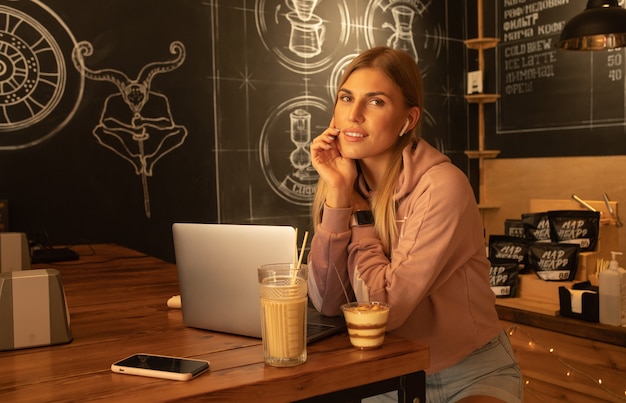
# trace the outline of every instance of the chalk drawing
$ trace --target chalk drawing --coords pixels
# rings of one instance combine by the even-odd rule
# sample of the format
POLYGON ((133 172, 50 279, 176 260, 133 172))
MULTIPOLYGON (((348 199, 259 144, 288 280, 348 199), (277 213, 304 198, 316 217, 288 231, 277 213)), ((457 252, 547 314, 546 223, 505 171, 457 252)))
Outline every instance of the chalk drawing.
POLYGON ((68 69, 65 52, 69 53, 75 43, 74 37, 63 21, 48 7, 37 0, 29 1, 12 2, 13 7, 0 3, 0 150, 16 150, 34 146, 58 133, 73 118, 83 93, 84 81, 80 75, 68 69))
POLYGON ((153 176, 153 167, 160 158, 182 145, 187 135, 187 130, 184 126, 176 125, 172 116, 168 97, 151 90, 151 83, 156 75, 174 70, 183 64, 185 57, 185 46, 180 42, 171 42, 170 53, 174 55, 173 59, 162 62, 155 62, 145 65, 135 79, 130 79, 124 72, 114 69, 93 70, 85 66, 85 58, 92 54, 93 48, 89 42, 83 41, 77 44, 72 54, 75 68, 91 80, 112 82, 119 91, 106 98, 99 124, 93 129, 93 134, 101 145, 109 149, 132 164, 137 175, 141 176, 144 195, 144 208, 146 217, 150 217, 150 202, 147 182, 147 178, 153 176))

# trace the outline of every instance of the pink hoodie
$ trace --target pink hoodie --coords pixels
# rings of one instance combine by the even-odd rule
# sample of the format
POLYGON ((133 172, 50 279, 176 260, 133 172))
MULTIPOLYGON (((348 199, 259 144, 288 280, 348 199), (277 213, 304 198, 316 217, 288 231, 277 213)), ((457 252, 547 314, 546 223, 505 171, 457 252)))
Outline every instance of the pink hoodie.
MULTIPOLYGON (((388 325, 388 332, 415 339, 430 345, 431 365, 426 373, 435 373, 453 365, 495 337, 502 329, 495 308, 495 296, 489 285, 490 264, 486 256, 482 222, 472 189, 464 173, 454 166, 447 157, 421 139, 415 150, 408 146, 403 152, 404 169, 399 179, 396 193, 398 222, 400 239, 393 247, 390 260, 385 254, 372 226, 349 228, 352 208, 324 208, 322 222, 315 230, 308 259, 309 269, 309 297, 318 310, 328 316, 338 315, 345 299, 335 268, 340 274, 344 283, 352 288, 359 301, 380 301, 392 304, 388 325)), ((363 194, 368 194, 361 182, 363 194)))

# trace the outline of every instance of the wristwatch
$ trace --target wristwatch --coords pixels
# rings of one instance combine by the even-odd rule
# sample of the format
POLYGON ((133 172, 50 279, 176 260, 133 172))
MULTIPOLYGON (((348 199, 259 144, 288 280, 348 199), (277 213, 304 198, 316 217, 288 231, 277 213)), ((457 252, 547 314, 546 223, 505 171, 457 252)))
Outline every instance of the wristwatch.
POLYGON ((359 226, 368 226, 374 224, 374 218, 371 210, 358 210, 353 213, 351 218, 350 227, 359 226))

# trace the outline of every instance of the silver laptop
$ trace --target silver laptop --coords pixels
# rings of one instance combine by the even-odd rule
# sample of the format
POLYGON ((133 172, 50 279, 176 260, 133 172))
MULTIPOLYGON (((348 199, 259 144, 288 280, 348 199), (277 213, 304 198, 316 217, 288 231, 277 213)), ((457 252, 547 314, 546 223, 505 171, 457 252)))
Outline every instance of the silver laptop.
MULTIPOLYGON (((181 299, 181 305, 185 326, 258 338, 261 337, 260 308, 257 269, 260 265, 270 263, 293 262, 295 239, 295 228, 287 226, 179 223, 174 223, 172 228, 181 299)), ((311 307, 308 313, 308 341, 312 342, 345 329, 345 321, 341 318, 329 318, 321 316, 311 307)))

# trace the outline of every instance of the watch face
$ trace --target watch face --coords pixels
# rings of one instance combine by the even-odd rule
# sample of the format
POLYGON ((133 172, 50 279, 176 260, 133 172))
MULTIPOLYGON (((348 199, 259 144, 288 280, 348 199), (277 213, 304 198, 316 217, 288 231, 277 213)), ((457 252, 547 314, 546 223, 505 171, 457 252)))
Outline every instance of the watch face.
POLYGON ((372 212, 369 210, 360 210, 355 212, 356 219, 357 223, 357 225, 369 225, 374 224, 374 218, 372 212))

